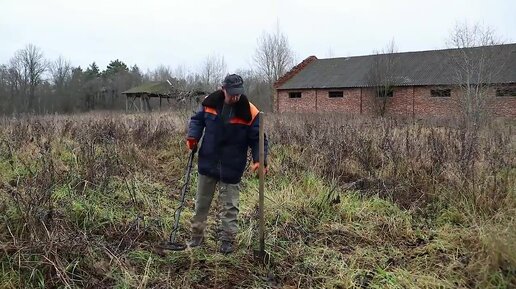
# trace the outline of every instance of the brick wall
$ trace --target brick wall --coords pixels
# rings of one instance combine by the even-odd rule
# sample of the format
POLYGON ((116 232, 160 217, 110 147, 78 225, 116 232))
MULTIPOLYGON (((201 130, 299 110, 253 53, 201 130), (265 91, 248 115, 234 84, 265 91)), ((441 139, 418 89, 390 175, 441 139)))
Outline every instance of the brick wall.
POLYGON ((317 111, 332 112, 360 113, 360 88, 356 89, 332 90, 316 90, 317 96, 317 111), (329 91, 343 91, 343 97, 333 98, 329 97, 329 91))
POLYGON ((315 106, 316 102, 315 97, 315 92, 312 90, 295 90, 291 91, 280 91, 277 95, 277 100, 278 112, 316 112, 315 106), (289 98, 289 92, 301 92, 302 94, 301 98, 289 98))
POLYGON ((385 115, 408 116, 412 116, 413 110, 412 106, 413 102, 412 97, 412 87, 398 87, 393 90, 393 97, 380 98, 376 97, 376 93, 375 89, 371 88, 362 88, 362 93, 363 113, 371 115, 379 115, 383 106, 383 102, 385 101, 385 115))
MULTIPOLYGON (((278 90, 276 100, 277 111, 282 112, 333 112, 331 111, 372 115, 377 114, 381 99, 377 98, 373 89, 369 88, 348 88, 342 89, 344 96, 341 98, 329 98, 329 91, 338 90, 340 89, 284 90, 278 90), (302 98, 289 98, 289 92, 293 91, 302 92, 302 98)), ((437 87, 425 86, 416 87, 409 86, 407 87, 398 87, 394 89, 393 97, 387 99, 386 108, 386 114, 389 115, 424 117, 448 117, 456 115, 460 112, 459 97, 460 90, 457 88, 452 89, 450 97, 431 97, 431 89, 437 87)), ((495 91, 493 88, 489 96, 489 108, 496 116, 512 117, 516 117, 516 97, 512 96, 500 97, 495 97, 495 91)))
POLYGON ((516 118, 516 97, 512 96, 513 97, 496 97, 496 98, 492 103, 491 109, 492 109, 493 114, 497 116, 510 117, 516 118))
POLYGON ((279 112, 330 112, 334 111, 337 112, 360 113, 360 88, 356 89, 347 89, 343 90, 344 97, 340 98, 329 98, 329 90, 324 89, 279 91, 277 95, 277 104, 279 112), (289 98, 289 92, 302 92, 302 98, 289 98))
POLYGON ((450 97, 431 97, 431 89, 435 88, 437 87, 411 87, 414 91, 414 112, 415 116, 420 117, 448 117, 459 114, 459 98, 458 89, 451 89, 451 93, 450 97))
MULTIPOLYGON (((493 88, 490 94, 492 98, 489 104, 490 109, 493 114, 497 116, 510 117, 516 117, 516 96, 496 96, 496 90, 493 88)), ((516 89, 516 84, 511 88, 516 89)))

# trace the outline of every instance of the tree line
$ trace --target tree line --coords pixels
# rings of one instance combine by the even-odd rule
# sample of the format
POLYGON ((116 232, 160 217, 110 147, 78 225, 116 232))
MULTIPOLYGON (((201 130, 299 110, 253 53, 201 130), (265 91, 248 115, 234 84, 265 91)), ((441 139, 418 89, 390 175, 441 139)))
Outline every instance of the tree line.
MULTIPOLYGON (((201 91, 210 92, 218 88, 222 80, 228 72, 224 57, 216 54, 207 56, 197 71, 193 72, 182 66, 173 69, 168 66, 161 65, 152 70, 144 72, 135 64, 131 66, 118 59, 112 60, 103 70, 94 61, 86 67, 74 66, 71 61, 61 56, 54 60, 46 59, 41 48, 33 44, 29 44, 14 53, 8 62, 0 65, 0 114, 34 113, 38 114, 55 113, 72 113, 96 110, 125 110, 125 98, 121 93, 130 88, 151 81, 168 81, 179 91, 201 91)), ((273 33, 265 32, 257 39, 257 46, 254 53, 252 67, 234 71, 244 77, 247 94, 257 106, 266 111, 271 110, 273 105, 273 83, 294 65, 294 53, 290 47, 286 36, 278 28, 273 33)), ((182 106, 179 101, 176 106, 182 106)))
MULTIPOLYGON (((14 56, 5 64, 0 64, 0 114, 35 113, 71 113, 98 110, 118 110, 125 109, 125 97, 120 93, 134 86, 151 81, 168 81, 179 91, 203 91, 207 93, 216 89, 228 71, 224 56, 214 54, 206 57, 197 71, 193 72, 182 66, 173 69, 163 64, 154 69, 144 72, 135 64, 130 66, 118 59, 112 60, 102 71, 94 61, 85 68, 72 65, 70 61, 63 57, 53 60, 46 59, 41 49, 33 44, 29 44, 15 52, 14 56)), ((472 55, 469 47, 486 46, 504 43, 491 27, 461 23, 454 26, 447 41, 448 48, 454 48, 452 57, 457 81, 461 83, 459 105, 464 119, 476 125, 486 118, 488 113, 487 97, 492 80, 504 67, 499 65, 507 55, 496 55, 488 54, 472 55)), ((272 111, 274 101, 274 93, 273 84, 294 65, 294 53, 286 37, 277 26, 274 32, 264 32, 258 37, 252 67, 235 71, 244 78, 246 93, 259 108, 265 111, 272 111)), ((393 39, 385 49, 374 52, 379 56, 370 68, 369 78, 370 86, 376 90, 375 108, 379 115, 384 116, 394 86, 398 85, 397 80, 398 62, 396 58, 397 47, 393 39)), ((181 101, 174 106, 182 106, 181 101)))

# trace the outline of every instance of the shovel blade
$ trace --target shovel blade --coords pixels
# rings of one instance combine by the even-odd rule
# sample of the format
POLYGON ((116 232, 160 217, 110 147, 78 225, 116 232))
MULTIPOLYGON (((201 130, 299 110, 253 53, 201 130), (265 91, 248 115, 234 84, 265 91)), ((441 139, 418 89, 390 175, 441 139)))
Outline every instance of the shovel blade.
POLYGON ((253 254, 255 262, 262 263, 260 264, 267 265, 271 263, 271 256, 268 252, 260 250, 253 250, 253 254))
POLYGON ((186 249, 187 245, 185 244, 173 242, 165 242, 159 245, 159 246, 161 249, 173 251, 182 251, 186 249))

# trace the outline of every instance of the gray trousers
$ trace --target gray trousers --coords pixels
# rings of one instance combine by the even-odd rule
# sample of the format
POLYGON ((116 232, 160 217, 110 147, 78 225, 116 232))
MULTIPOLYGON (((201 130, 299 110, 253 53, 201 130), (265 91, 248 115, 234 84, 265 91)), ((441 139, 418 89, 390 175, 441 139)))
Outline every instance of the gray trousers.
POLYGON ((196 196, 195 211, 192 221, 192 237, 203 237, 209 211, 215 191, 217 183, 219 182, 219 202, 221 206, 219 213, 219 217, 221 224, 219 240, 233 241, 238 230, 237 223, 237 217, 239 210, 239 184, 228 184, 207 176, 199 174, 198 183, 198 188, 196 196))

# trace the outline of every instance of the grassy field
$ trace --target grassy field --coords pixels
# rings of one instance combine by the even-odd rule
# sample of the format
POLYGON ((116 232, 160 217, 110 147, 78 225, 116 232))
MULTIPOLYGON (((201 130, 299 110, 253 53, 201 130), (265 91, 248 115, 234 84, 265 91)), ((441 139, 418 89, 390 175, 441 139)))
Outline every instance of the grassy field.
MULTIPOLYGON (((271 263, 262 266, 253 259, 253 249, 257 248, 258 179, 246 172, 242 186, 237 252, 228 256, 217 253, 216 210, 212 210, 206 247, 180 252, 165 252, 158 246, 170 233, 188 156, 184 141, 188 114, 153 114, 144 115, 103 114, 12 118, 0 119, 0 288, 516 288, 516 140, 514 123, 496 122, 476 133, 457 128, 387 119, 350 118, 338 115, 273 115, 266 120, 270 141, 270 171, 266 183, 266 247, 272 257, 271 263)), ((194 172, 190 193, 181 222, 181 240, 188 240, 197 177, 194 172)))

